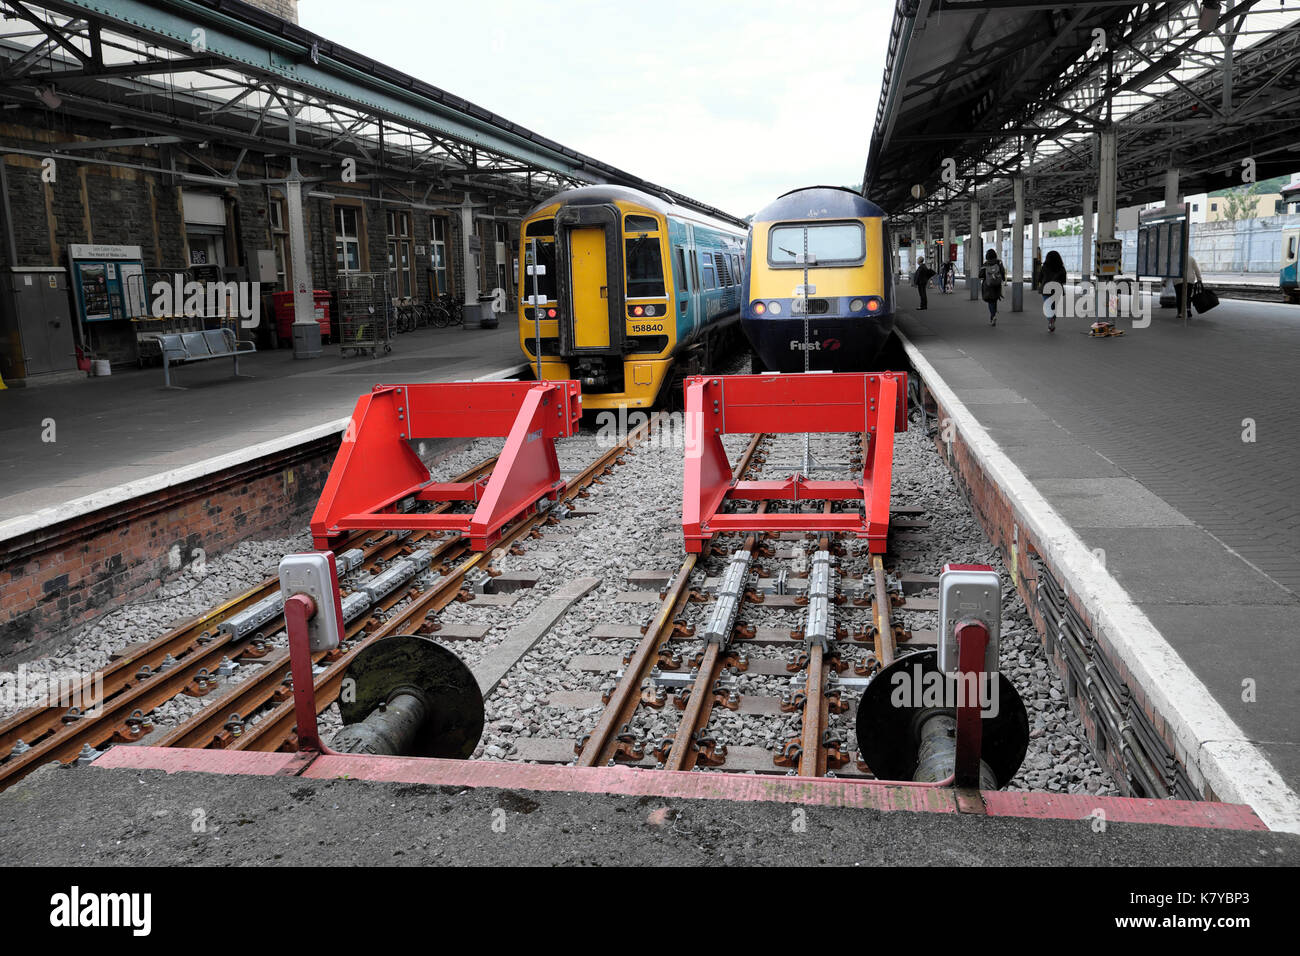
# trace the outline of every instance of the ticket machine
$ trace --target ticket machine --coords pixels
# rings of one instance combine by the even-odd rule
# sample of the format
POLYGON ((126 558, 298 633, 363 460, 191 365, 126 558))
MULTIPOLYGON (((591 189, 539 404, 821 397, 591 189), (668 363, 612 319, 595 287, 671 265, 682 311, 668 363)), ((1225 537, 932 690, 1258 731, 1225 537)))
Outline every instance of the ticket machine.
POLYGON ((118 363, 135 361, 138 357, 135 331, 131 321, 148 315, 148 300, 140 245, 72 244, 69 253, 77 320, 82 331, 82 340, 96 356, 118 363))

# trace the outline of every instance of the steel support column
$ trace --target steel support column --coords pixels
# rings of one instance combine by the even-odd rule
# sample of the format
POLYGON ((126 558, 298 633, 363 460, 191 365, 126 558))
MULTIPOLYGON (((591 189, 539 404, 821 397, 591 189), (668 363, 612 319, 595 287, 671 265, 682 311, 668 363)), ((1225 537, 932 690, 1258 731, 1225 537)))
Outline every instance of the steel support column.
POLYGON ((966 265, 967 281, 970 300, 978 300, 978 270, 983 257, 982 241, 980 230, 980 207, 977 200, 972 200, 970 207, 970 247, 966 265))
POLYGON ((1013 180, 1014 219, 1015 217, 1014 231, 1012 237, 1012 251, 1013 265, 1011 273, 1012 291, 1011 312, 1023 312, 1024 247, 1024 175, 1016 175, 1013 180))
MULTIPOLYGON (((1032 238, 1033 258, 1037 261, 1039 271, 1041 270, 1041 266, 1043 255, 1041 248, 1041 236, 1040 209, 1034 208, 1032 215, 1032 238)), ((1039 275, 1037 270, 1031 278, 1036 288, 1039 281, 1039 275)))
POLYGON ((1083 200, 1082 232, 1081 269, 1081 280, 1086 281, 1090 279, 1092 274, 1093 227, 1093 195, 1086 195, 1083 200))
POLYGON ((1180 170, 1175 167, 1171 167, 1166 174, 1165 184, 1164 203, 1166 210, 1179 204, 1180 182, 1180 170))

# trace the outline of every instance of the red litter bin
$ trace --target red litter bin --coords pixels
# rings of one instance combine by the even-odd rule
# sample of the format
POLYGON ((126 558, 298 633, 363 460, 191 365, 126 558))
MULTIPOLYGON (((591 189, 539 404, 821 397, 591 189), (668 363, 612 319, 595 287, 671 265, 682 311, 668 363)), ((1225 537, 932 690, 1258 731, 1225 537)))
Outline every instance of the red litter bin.
MULTIPOLYGON (((292 342, 292 325, 295 320, 294 291, 283 291, 272 294, 273 306, 276 324, 277 337, 281 343, 292 342)), ((315 309, 315 319, 319 325, 322 340, 328 337, 331 331, 330 316, 330 302, 331 298, 329 290, 313 290, 315 309)))

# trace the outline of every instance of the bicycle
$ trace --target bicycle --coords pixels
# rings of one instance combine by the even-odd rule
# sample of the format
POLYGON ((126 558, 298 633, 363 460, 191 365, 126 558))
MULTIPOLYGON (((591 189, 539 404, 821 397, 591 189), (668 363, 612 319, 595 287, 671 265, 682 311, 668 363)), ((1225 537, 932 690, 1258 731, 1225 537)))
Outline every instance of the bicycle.
POLYGON ((435 328, 444 328, 463 324, 463 305, 450 294, 439 295, 437 300, 428 306, 431 322, 435 328))

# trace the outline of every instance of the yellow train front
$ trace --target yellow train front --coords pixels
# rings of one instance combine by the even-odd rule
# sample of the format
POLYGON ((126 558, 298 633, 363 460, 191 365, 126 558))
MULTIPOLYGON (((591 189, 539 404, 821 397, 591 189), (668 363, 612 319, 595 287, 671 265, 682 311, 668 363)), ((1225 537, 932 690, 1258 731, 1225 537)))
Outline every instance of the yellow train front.
POLYGON ((802 372, 806 366, 812 370, 843 372, 871 370, 894 327, 894 289, 885 212, 852 190, 820 186, 791 190, 753 216, 748 242, 741 324, 755 352, 755 371, 802 372))
POLYGON ((745 230, 737 225, 626 187, 590 186, 563 191, 531 211, 522 221, 519 324, 520 344, 525 358, 542 379, 579 379, 582 384, 585 410, 653 406, 676 361, 739 317, 745 230))

